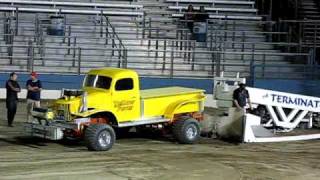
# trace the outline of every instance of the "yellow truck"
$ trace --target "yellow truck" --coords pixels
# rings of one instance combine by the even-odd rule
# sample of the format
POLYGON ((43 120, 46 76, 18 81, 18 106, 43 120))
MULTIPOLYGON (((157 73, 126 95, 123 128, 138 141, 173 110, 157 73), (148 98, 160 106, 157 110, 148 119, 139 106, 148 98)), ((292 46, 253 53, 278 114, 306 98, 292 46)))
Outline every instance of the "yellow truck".
POLYGON ((62 90, 61 98, 56 100, 46 109, 37 108, 33 109, 32 114, 34 118, 33 122, 26 123, 25 130, 29 135, 41 137, 53 140, 59 140, 65 138, 81 138, 85 140, 86 145, 89 150, 100 151, 110 150, 115 142, 116 136, 115 130, 127 129, 130 127, 143 127, 145 126, 169 130, 180 143, 191 144, 195 142, 199 139, 200 131, 199 121, 203 120, 204 101, 205 97, 204 90, 181 87, 170 87, 142 90, 140 90, 139 78, 137 73, 133 70, 116 68, 103 68, 99 69, 94 69, 88 72, 83 81, 83 86, 81 90, 62 90))

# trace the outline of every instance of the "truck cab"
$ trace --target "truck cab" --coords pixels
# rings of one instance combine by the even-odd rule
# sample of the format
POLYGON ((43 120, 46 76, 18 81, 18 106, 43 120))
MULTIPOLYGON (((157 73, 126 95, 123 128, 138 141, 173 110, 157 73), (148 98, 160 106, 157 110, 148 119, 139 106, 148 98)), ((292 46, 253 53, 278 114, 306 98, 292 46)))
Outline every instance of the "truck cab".
MULTIPOLYGON (((83 87, 84 92, 87 92, 87 109, 108 110, 108 112, 112 112, 117 120, 122 121, 126 121, 138 119, 140 114, 140 96, 139 79, 136 71, 113 68, 109 68, 108 70, 104 69, 98 69, 90 71, 87 75, 84 80, 83 87)), ((78 115, 82 115, 79 112, 78 115)))

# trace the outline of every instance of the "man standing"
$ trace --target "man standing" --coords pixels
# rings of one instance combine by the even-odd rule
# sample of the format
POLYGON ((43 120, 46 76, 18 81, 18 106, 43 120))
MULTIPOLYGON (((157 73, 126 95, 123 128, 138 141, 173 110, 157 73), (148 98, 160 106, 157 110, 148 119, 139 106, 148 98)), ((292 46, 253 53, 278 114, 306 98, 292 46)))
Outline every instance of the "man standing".
POLYGON ((198 22, 206 22, 207 19, 209 19, 209 16, 205 10, 204 6, 200 6, 200 9, 198 13, 196 13, 195 17, 195 21, 198 22))
POLYGON ((247 103, 249 104, 249 108, 252 109, 249 93, 247 89, 245 88, 245 84, 241 83, 240 83, 238 88, 233 92, 233 100, 234 106, 238 108, 240 110, 245 110, 245 107, 247 103))
POLYGON ((6 99, 7 115, 8 125, 9 127, 13 127, 13 125, 12 125, 16 112, 17 108, 18 98, 17 93, 21 91, 20 87, 17 81, 17 74, 13 72, 12 72, 9 79, 6 83, 6 99))
POLYGON ((207 44, 205 42, 206 42, 207 32, 207 19, 209 19, 209 16, 205 10, 204 6, 200 6, 200 11, 196 13, 195 17, 194 30, 194 36, 196 41, 199 42, 204 42, 204 43, 199 44, 203 47, 206 48, 207 44))
POLYGON ((191 32, 192 33, 193 33, 193 29, 195 13, 193 6, 190 4, 187 9, 187 10, 184 15, 184 20, 186 21, 187 25, 187 26, 191 32))
POLYGON ((40 93, 42 89, 42 85, 40 80, 36 78, 38 77, 38 76, 36 72, 32 72, 30 78, 27 82, 26 84, 27 90, 27 105, 28 121, 29 123, 32 119, 31 112, 32 111, 34 107, 40 107, 40 93))

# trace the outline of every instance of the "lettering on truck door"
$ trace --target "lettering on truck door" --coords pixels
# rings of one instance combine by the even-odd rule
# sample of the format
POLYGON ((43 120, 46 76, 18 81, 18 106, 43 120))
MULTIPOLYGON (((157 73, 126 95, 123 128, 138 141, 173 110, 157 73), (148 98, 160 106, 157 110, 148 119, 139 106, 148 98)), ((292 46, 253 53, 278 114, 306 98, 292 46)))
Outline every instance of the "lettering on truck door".
POLYGON ((120 79, 115 83, 114 90, 112 97, 113 99, 112 101, 115 112, 119 122, 134 120, 139 119, 140 115, 140 107, 139 88, 134 86, 134 83, 132 78, 122 78, 124 79, 120 79))

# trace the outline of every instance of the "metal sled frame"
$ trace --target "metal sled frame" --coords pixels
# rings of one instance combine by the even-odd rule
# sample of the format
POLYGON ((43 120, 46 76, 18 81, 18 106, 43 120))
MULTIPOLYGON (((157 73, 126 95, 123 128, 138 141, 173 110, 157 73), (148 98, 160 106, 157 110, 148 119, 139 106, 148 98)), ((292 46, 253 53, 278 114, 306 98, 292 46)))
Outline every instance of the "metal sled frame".
MULTIPOLYGON (((270 118, 267 123, 261 124, 261 118, 252 114, 245 114, 243 122, 243 142, 271 142, 290 141, 314 139, 320 139, 320 134, 314 134, 291 136, 275 136, 272 130, 265 129, 264 127, 274 127, 274 132, 277 128, 287 132, 291 131, 299 126, 303 122, 307 123, 309 128, 313 127, 312 113, 320 113, 320 98, 276 91, 258 88, 252 88, 248 87, 251 102, 255 107, 262 106, 268 111, 270 118)), ((240 78, 238 73, 235 78, 223 77, 223 72, 220 77, 214 78, 214 86, 223 90, 217 91, 213 91, 217 93, 213 98, 223 95, 227 99, 231 99, 231 90, 235 89, 238 83, 245 82, 245 78, 240 78), (229 84, 225 83, 229 81, 229 84)))

